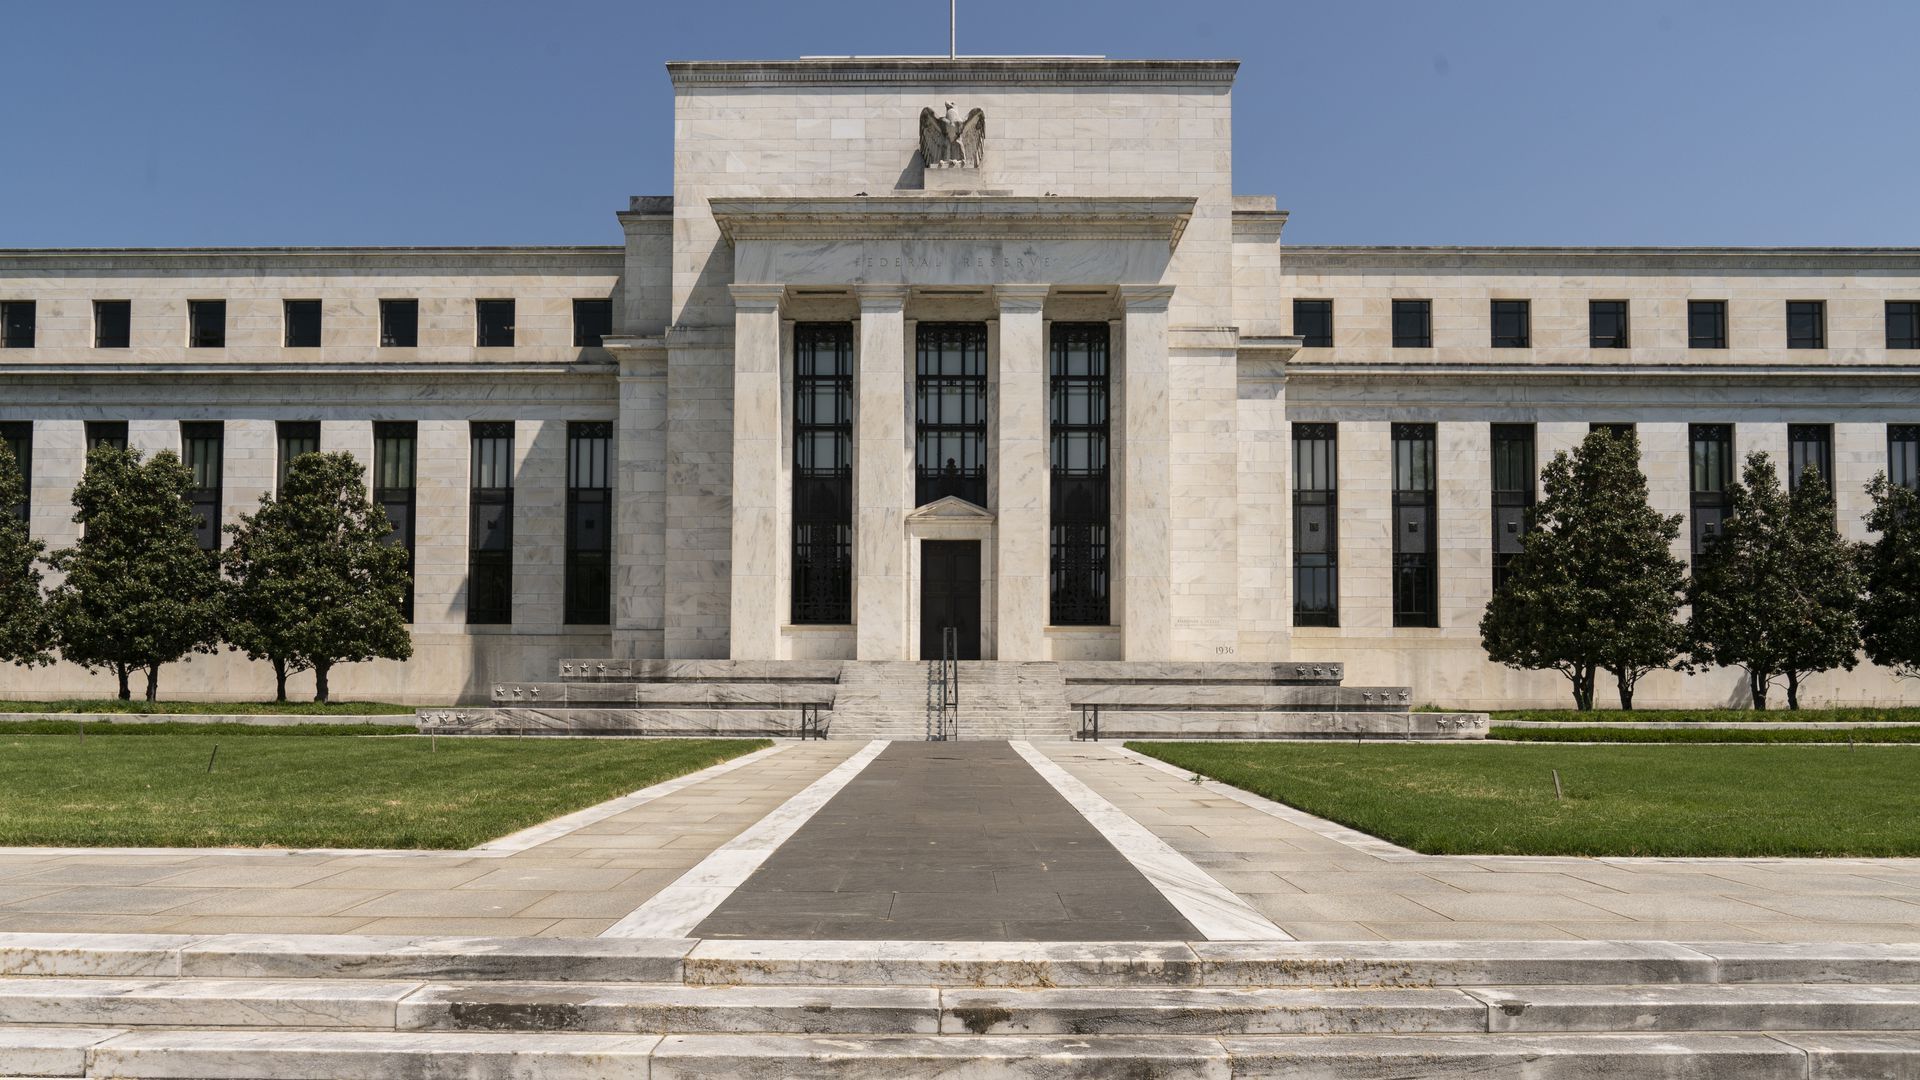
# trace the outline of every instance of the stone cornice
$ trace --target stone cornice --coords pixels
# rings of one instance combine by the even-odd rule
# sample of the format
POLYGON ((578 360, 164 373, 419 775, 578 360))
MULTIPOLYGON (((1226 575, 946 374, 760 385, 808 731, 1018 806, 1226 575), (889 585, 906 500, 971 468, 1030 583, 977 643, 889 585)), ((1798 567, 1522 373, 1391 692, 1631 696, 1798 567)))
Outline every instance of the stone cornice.
POLYGON ((66 269, 100 272, 115 270, 161 268, 170 272, 186 270, 303 269, 343 266, 358 268, 461 269, 479 266, 507 270, 534 264, 552 268, 571 268, 618 273, 626 248, 619 246, 539 246, 535 247, 329 247, 21 249, 0 249, 0 274, 14 267, 35 271, 66 269))
POLYGON ((1658 272, 1684 268, 1817 270, 1822 269, 1889 269, 1920 273, 1920 248, 1874 247, 1767 248, 1713 247, 1635 247, 1355 246, 1291 245, 1283 247, 1283 266, 1290 271, 1312 268, 1416 267, 1423 270, 1474 268, 1558 270, 1572 265, 1658 272))
POLYGON ((616 373, 616 362, 426 362, 404 363, 381 362, 293 363, 186 363, 158 361, 147 363, 12 363, 0 365, 0 379, 140 379, 190 377, 197 379, 220 378, 234 379, 295 378, 311 381, 367 379, 494 379, 502 376, 556 378, 606 377, 616 373))
POLYGON ((1230 87, 1240 64, 1237 60, 1118 60, 1093 57, 824 57, 781 61, 675 61, 665 65, 674 87, 818 86, 823 85, 866 86, 1201 86, 1230 87))
POLYGON ((709 201, 716 222, 729 242, 761 240, 1026 239, 1162 239, 1172 251, 1191 217, 1196 200, 1190 197, 1073 196, 1055 197, 906 195, 870 197, 818 197, 714 198, 709 201))
POLYGON ((1447 382, 1550 383, 1592 382, 1613 385, 1648 381, 1723 387, 1750 382, 1770 384, 1827 386, 1836 383, 1874 382, 1920 388, 1920 365, 1809 366, 1780 364, 1707 365, 1547 364, 1537 365, 1338 363, 1288 363, 1285 371, 1289 380, 1343 381, 1391 380, 1394 384, 1447 382))

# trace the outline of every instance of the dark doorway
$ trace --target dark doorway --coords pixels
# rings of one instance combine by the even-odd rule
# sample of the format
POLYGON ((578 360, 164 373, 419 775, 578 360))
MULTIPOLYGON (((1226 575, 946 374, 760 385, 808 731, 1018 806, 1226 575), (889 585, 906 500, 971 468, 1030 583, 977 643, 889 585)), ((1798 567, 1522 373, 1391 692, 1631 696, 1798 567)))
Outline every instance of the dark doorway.
POLYGON ((922 623, 921 655, 924 660, 941 657, 941 635, 944 627, 953 626, 957 629, 959 660, 976 660, 980 659, 981 559, 979 541, 929 541, 922 541, 921 613, 922 623))

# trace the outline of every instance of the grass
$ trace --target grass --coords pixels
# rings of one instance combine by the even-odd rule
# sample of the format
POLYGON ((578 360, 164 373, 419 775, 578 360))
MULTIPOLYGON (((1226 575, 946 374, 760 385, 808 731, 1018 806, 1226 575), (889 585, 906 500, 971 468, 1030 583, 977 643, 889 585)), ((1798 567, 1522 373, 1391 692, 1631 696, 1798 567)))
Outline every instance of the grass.
POLYGON ((1596 710, 1580 711, 1571 709, 1494 711, 1489 714, 1495 724, 1512 721, 1537 721, 1582 723, 1605 722, 1668 722, 1699 723, 1722 722, 1859 722, 1892 725, 1920 725, 1920 707, 1863 708, 1846 707, 1796 710, 1781 709, 1760 711, 1745 709, 1596 710))
POLYGON ((1920 726, 1879 727, 1847 729, 1606 728, 1602 727, 1530 728, 1502 726, 1496 724, 1489 729, 1488 737, 1495 740, 1523 742, 1676 743, 1757 743, 1780 744, 1799 743, 1844 744, 1850 742, 1864 744, 1920 743, 1920 726))
POLYGON ((96 736, 154 736, 187 735, 244 738, 290 736, 294 737, 372 735, 396 736, 413 734, 412 729, 400 725, 341 722, 311 723, 277 725, 234 723, 205 723, 170 721, 134 721, 58 719, 51 718, 0 722, 0 738, 18 735, 54 735, 92 738, 96 736))
POLYGON ((1920 856, 1920 760, 1901 747, 1850 752, 1786 746, 1470 746, 1208 743, 1128 743, 1135 750, 1425 853, 1605 856, 1920 856), (1557 801, 1551 771, 1557 768, 1567 797, 1557 801))
POLYGON ((754 740, 548 740, 316 737, 342 734, 338 726, 305 734, 247 727, 245 738, 195 727, 144 738, 63 738, 0 732, 0 846, 348 847, 462 849, 768 745, 754 740), (220 748, 210 774, 207 765, 216 745, 220 748))
POLYGON ((70 699, 37 701, 0 699, 0 713, 88 713, 151 714, 316 715, 393 715, 414 713, 414 707, 380 702, 335 701, 324 704, 310 701, 284 702, 207 702, 193 701, 153 702, 110 699, 70 699))

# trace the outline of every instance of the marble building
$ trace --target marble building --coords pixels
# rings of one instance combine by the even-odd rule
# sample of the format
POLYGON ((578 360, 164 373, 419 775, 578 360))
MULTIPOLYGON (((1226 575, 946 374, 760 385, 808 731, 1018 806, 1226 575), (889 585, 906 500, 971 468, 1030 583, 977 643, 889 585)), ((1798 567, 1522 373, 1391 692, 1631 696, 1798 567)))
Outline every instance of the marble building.
MULTIPOLYGON (((0 250, 0 432, 30 456, 30 526, 53 547, 75 541, 69 498, 89 443, 183 451, 204 483, 197 502, 211 525, 250 510, 289 455, 314 448, 355 452, 413 552, 415 660, 336 671, 336 695, 429 703, 482 699, 490 682, 543 676, 560 657, 917 660, 951 628, 963 656, 1005 660, 1302 660, 1343 662, 1352 681, 1413 686, 1420 700, 1468 709, 1562 703, 1564 681, 1487 664, 1475 627, 1547 459, 1599 424, 1634 425, 1657 506, 1689 517, 1683 549, 1711 531, 1725 490, 1723 464, 1756 449, 1827 471, 1846 533, 1862 538, 1863 486, 1876 471, 1920 483, 1920 249, 1284 247, 1277 199, 1232 190, 1232 61, 843 58, 668 64, 676 112, 673 193, 636 197, 616 215, 624 242, 603 248, 0 250)), ((178 696, 255 697, 272 687, 265 668, 228 654, 169 667, 162 688, 178 696)), ((1641 705, 1737 703, 1741 675, 1712 671, 1643 682, 1641 705)), ((1920 700, 1920 690, 1871 669, 1812 680, 1810 699, 1837 702, 1920 700)), ((0 670, 0 696, 101 693, 107 680, 62 667, 0 670)))

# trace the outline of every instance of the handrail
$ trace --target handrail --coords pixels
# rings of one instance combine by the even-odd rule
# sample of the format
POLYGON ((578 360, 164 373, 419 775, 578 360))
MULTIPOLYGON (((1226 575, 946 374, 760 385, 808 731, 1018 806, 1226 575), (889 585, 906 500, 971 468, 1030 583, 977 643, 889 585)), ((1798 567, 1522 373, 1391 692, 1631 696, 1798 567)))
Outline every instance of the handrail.
POLYGON ((957 737, 959 696, 958 642, 956 627, 942 627, 940 658, 927 660, 926 725, 925 736, 928 741, 943 741, 957 737))

